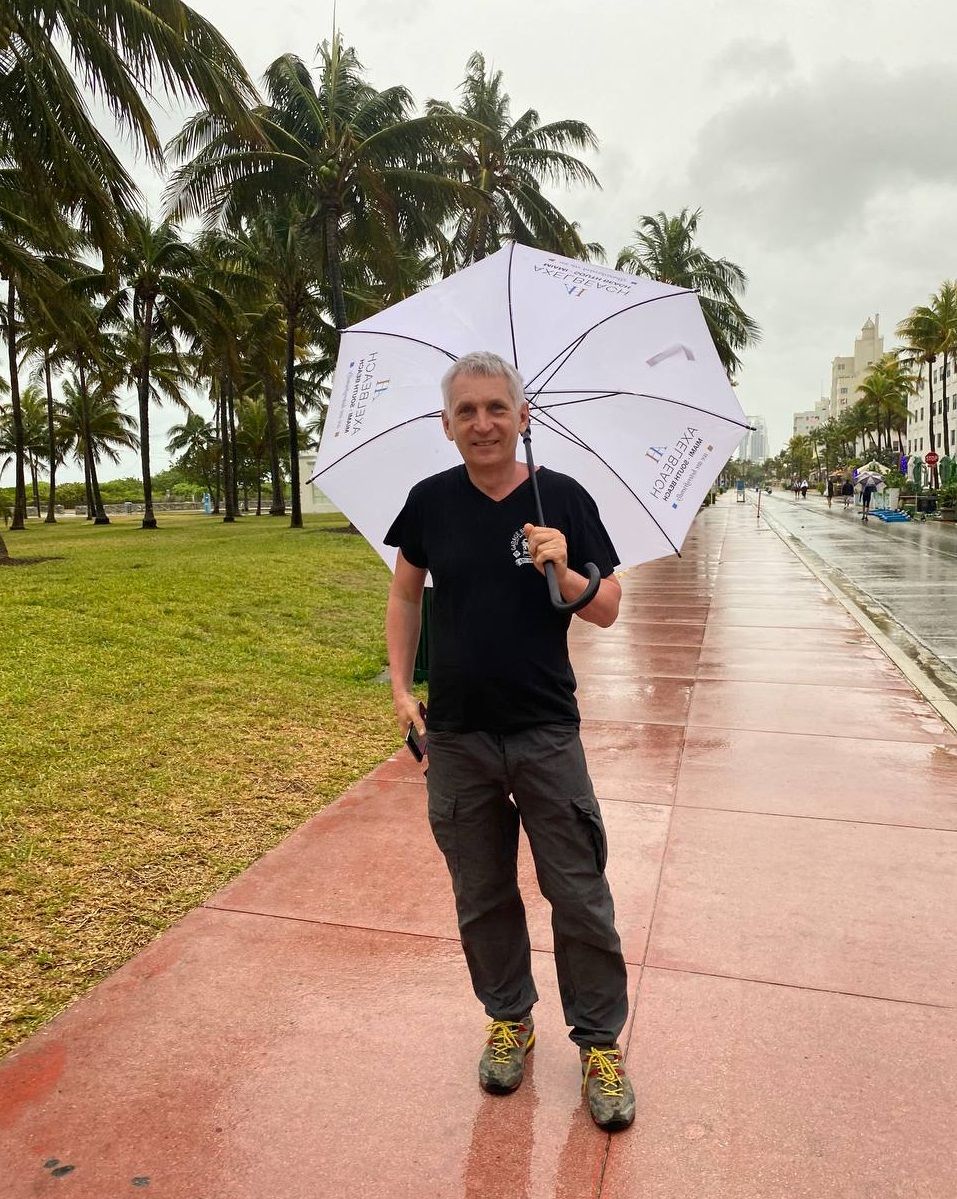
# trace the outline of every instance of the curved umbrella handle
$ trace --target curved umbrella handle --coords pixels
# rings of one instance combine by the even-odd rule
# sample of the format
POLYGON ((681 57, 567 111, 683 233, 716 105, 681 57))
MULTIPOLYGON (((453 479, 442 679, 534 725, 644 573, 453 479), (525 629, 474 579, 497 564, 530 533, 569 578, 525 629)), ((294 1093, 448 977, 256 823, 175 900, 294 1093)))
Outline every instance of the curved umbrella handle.
POLYGON ((557 611, 573 613, 590 603, 597 592, 601 582, 601 576, 598 568, 595 564, 590 562, 584 565, 588 575, 588 582, 583 592, 572 601, 563 601, 555 573, 555 568, 553 562, 546 562, 545 569, 551 603, 557 611))

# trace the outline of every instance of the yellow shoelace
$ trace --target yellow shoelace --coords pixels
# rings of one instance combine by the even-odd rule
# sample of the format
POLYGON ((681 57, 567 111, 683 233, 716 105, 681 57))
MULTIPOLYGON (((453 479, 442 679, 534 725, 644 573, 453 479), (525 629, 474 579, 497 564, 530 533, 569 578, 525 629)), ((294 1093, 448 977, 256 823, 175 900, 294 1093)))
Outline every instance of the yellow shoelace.
POLYGON ((601 1094, 614 1097, 623 1095, 623 1085, 618 1067, 621 1060, 620 1050, 614 1049, 605 1050, 593 1047, 590 1051, 585 1067, 583 1077, 582 1092, 586 1090, 589 1077, 595 1067, 601 1082, 601 1094))
POLYGON ((515 1034, 521 1027, 520 1022, 492 1021, 487 1028, 489 1036, 487 1044, 493 1049, 492 1060, 497 1063, 504 1063, 508 1061, 508 1055, 510 1050, 521 1048, 521 1043, 515 1034))

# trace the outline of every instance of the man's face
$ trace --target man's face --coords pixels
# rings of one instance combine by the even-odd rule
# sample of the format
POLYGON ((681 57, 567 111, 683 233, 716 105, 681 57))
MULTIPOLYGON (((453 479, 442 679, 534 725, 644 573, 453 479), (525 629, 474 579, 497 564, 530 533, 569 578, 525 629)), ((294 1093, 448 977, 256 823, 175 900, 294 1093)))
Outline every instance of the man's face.
POLYGON ((466 465, 482 470, 504 465, 514 460, 518 438, 528 423, 528 409, 526 401, 516 408, 505 377, 459 376, 451 386, 449 412, 443 411, 443 426, 447 437, 455 443, 466 465))

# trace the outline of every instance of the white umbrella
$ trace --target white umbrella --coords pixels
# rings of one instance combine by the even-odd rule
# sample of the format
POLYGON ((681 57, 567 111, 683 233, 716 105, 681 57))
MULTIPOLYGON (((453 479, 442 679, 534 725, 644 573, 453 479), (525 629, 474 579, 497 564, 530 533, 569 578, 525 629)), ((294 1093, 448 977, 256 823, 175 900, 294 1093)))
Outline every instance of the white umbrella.
POLYGON ((343 331, 331 396, 313 478, 393 568, 397 551, 382 540, 413 484, 461 461, 442 429, 440 379, 454 359, 474 350, 491 350, 514 364, 525 383, 538 462, 575 477, 593 496, 624 567, 677 552, 705 495, 749 426, 722 367, 695 293, 513 243, 482 261, 343 331))

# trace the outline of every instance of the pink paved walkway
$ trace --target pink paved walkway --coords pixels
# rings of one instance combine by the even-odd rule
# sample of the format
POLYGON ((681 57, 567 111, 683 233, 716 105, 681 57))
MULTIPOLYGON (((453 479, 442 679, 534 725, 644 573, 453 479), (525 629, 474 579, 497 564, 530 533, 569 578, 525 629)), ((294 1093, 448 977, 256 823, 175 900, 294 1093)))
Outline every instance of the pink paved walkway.
POLYGON ((149 1194, 166 1199, 593 1199, 886 1199, 957 1196, 957 1022, 957 739, 782 542, 746 508, 727 503, 701 515, 681 559, 651 564, 626 576, 622 618, 611 631, 576 625, 574 645, 590 759, 612 846, 610 869, 635 1002, 627 1055, 639 1099, 636 1125, 611 1139, 592 1127, 578 1097, 578 1064, 557 1004, 547 913, 524 861, 539 987, 538 1044, 522 1091, 506 1099, 483 1096, 474 1077, 484 1015, 469 993, 444 867, 428 833, 422 783, 406 754, 385 764, 0 1064, 0 1196, 11 1199, 60 1194, 83 1199, 149 1194))

